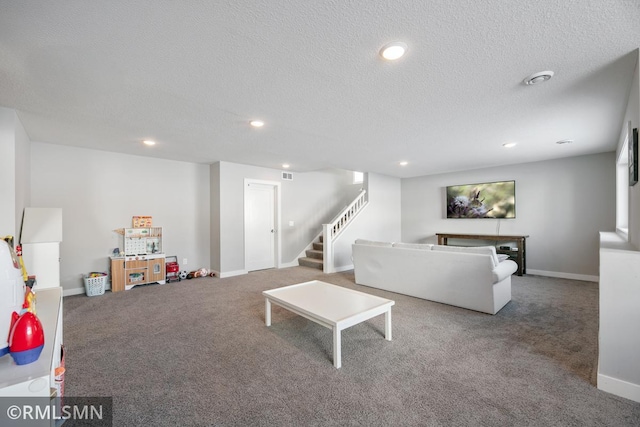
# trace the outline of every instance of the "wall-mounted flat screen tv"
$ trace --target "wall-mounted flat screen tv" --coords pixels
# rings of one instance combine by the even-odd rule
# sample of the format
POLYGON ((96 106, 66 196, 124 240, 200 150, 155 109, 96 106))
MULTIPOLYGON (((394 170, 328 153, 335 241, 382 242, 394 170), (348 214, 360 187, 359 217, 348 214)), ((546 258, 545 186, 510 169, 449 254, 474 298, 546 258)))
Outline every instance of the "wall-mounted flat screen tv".
POLYGON ((515 181, 506 181, 472 184, 450 186, 446 187, 447 207, 447 218, 515 218, 515 181))

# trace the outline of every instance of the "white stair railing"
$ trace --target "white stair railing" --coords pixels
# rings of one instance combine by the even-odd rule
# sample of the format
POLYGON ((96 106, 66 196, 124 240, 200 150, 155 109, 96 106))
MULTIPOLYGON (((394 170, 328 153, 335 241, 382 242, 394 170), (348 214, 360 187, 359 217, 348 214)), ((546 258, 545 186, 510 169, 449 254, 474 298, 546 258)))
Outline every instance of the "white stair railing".
POLYGON ((334 271, 333 248, 333 244, 343 230, 347 228, 348 226, 367 203, 366 194, 366 190, 362 190, 358 195, 342 212, 338 214, 332 222, 328 224, 323 224, 323 273, 331 273, 334 271))

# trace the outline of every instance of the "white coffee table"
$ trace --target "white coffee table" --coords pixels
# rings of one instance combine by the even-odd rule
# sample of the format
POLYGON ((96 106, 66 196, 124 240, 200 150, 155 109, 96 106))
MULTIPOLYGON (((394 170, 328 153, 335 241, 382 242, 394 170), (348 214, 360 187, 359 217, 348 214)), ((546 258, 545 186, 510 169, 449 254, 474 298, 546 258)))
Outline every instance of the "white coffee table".
POLYGON ((310 320, 333 330, 333 363, 336 368, 341 368, 341 331, 347 328, 384 313, 385 317, 385 340, 392 341, 392 329, 391 308, 395 303, 394 301, 316 280, 262 292, 265 297, 265 320, 266 326, 271 326, 271 302, 310 320))

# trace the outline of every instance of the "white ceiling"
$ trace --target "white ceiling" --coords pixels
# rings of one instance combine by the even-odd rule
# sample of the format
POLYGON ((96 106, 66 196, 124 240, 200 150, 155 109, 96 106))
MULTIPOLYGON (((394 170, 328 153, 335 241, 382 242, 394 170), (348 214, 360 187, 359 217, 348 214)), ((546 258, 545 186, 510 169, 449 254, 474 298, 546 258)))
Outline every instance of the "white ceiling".
POLYGON ((455 0, 250 0, 223 1, 199 0, 20 1, 0 0, 0 105, 16 109, 32 141, 59 144, 200 163, 225 161, 277 168, 289 162, 293 171, 339 168, 406 177, 610 151, 617 145, 640 42, 640 0, 455 0), (377 53, 382 45, 399 39, 410 46, 406 55, 394 64, 383 61, 377 53), (542 85, 526 86, 521 81, 531 73, 552 69, 556 76, 542 85), (247 125, 250 119, 262 118, 267 124, 259 130, 247 125), (158 141, 151 149, 139 142, 146 137, 158 141), (503 142, 518 142, 516 148, 504 149, 503 142), (574 144, 556 145, 561 139, 575 139, 574 144))

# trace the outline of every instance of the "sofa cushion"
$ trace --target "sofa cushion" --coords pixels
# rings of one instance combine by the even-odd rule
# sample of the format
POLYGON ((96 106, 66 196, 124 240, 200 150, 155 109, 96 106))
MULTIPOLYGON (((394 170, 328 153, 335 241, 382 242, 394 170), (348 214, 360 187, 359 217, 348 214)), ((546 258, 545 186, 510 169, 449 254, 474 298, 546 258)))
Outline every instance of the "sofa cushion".
POLYGON ((393 243, 392 247, 399 248, 415 249, 422 250, 431 250, 434 245, 432 244, 406 243, 399 242, 397 243, 393 243))
POLYGON ((490 255, 492 259, 494 267, 498 266, 499 262, 495 248, 496 247, 490 246, 464 247, 443 245, 442 245, 436 245, 431 249, 434 251, 453 252, 470 253, 490 255))
POLYGON ((497 254, 497 255, 499 262, 502 262, 508 259, 509 259, 509 255, 505 254, 497 254))
POLYGON ((359 244, 373 246, 392 247, 392 242, 386 242, 374 241, 362 239, 357 239, 354 244, 359 244))

